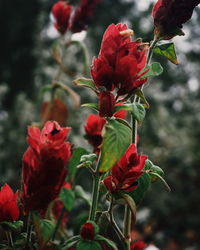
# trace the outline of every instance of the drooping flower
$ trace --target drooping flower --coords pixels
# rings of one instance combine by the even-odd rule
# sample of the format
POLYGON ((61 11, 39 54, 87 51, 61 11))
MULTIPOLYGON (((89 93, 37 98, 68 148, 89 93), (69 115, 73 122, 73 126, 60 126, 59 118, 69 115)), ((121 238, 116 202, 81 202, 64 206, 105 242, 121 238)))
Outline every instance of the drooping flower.
POLYGON ((3 221, 12 222, 18 220, 19 216, 19 209, 17 204, 18 192, 17 192, 14 194, 12 190, 7 183, 1 188, 0 193, 0 222, 5 222, 3 221))
POLYGON ((139 87, 145 83, 145 79, 140 80, 141 72, 146 65, 146 49, 141 42, 135 41, 136 42, 131 41, 131 37, 130 37, 133 33, 126 24, 116 24, 118 25, 111 24, 107 29, 104 34, 99 54, 97 58, 94 58, 91 70, 91 74, 95 83, 98 88, 104 87, 107 91, 112 91, 116 88, 118 91, 118 95, 123 95, 128 93, 139 87))
POLYGON ((77 7, 73 17, 72 16, 72 20, 70 28, 73 33, 80 32, 87 29, 87 25, 88 25, 93 15, 94 10, 96 6, 101 0, 80 0, 79 3, 78 7, 77 7))
POLYGON ((54 25, 57 30, 62 34, 63 34, 68 30, 69 26, 70 17, 72 10, 73 6, 68 4, 66 1, 61 0, 59 1, 53 5, 52 9, 52 13, 55 19, 55 23, 54 25))
POLYGON ((138 241, 137 241, 131 244, 131 250, 144 250, 147 246, 148 245, 144 242, 140 240, 138 241))
POLYGON ((113 192, 121 190, 127 192, 129 192, 135 189, 138 185, 137 180, 143 173, 142 171, 145 165, 145 162, 147 158, 147 156, 137 154, 136 148, 134 144, 133 144, 131 145, 130 145, 126 152, 121 158, 118 162, 111 170, 111 174, 104 179, 104 184, 108 190, 108 191, 113 192))
POLYGON ((170 39, 177 35, 182 35, 184 34, 181 30, 183 24, 189 20, 192 16, 194 8, 200 3, 200 0, 168 0, 158 0, 154 6, 152 11, 152 15, 154 19, 155 29, 155 34, 160 38, 166 39, 170 39))
POLYGON ((26 212, 33 211, 40 211, 44 213, 48 206, 51 201, 55 199, 58 195, 63 185, 67 172, 66 165, 71 155, 71 147, 69 142, 65 142, 66 137, 67 138, 70 128, 61 128, 57 122, 53 121, 48 121, 44 126, 41 132, 38 128, 34 127, 28 127, 28 135, 27 139, 29 147, 24 154, 23 158, 22 179, 22 186, 21 201, 23 205, 26 212))

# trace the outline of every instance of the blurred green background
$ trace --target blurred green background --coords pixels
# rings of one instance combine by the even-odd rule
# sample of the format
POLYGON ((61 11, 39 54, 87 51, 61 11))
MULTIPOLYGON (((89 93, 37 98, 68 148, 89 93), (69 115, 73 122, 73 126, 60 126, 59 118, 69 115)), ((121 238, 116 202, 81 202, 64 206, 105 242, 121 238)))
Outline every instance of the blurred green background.
MULTIPOLYGON (((156 56, 152 59, 160 61, 164 68, 164 73, 159 77, 151 79, 149 86, 144 90, 150 105, 144 124, 139 128, 139 151, 148 155, 151 160, 165 171, 167 181, 171 187, 172 192, 168 194, 160 183, 154 183, 142 203, 138 213, 137 228, 156 244, 161 249, 185 249, 189 250, 200 249, 200 184, 199 180, 200 154, 199 148, 200 130, 200 87, 199 83, 200 77, 200 19, 200 8, 197 7, 192 19, 184 27, 185 36, 175 38, 174 40, 180 65, 176 66, 162 58, 156 56)), ((21 158, 27 146, 25 139, 27 125, 40 120, 40 107, 43 100, 40 88, 50 83, 58 68, 51 56, 50 49, 57 37, 50 21, 50 10, 55 1, 48 0, 0 0, 0 53, 1 57, 0 72, 0 184, 8 183, 15 188, 20 188, 21 158)), ((89 50, 91 60, 98 52, 104 31, 110 23, 126 22, 135 31, 135 37, 142 37, 144 41, 150 41, 153 37, 153 21, 151 17, 152 4, 156 1, 150 0, 102 0, 95 12, 92 22, 89 27, 85 40, 89 50)), ((75 146, 83 146, 89 148, 86 141, 82 138, 84 133, 84 122, 89 111, 74 109, 71 98, 65 96, 65 101, 69 108, 69 116, 67 125, 72 127, 71 139, 75 146)), ((71 48, 65 62, 72 70, 76 69, 77 73, 74 77, 64 77, 64 81, 80 93, 83 103, 94 98, 89 91, 72 86, 71 81, 79 75, 87 76, 82 71, 82 55, 78 48, 71 48)), ((78 1, 70 1, 74 3, 78 1)))

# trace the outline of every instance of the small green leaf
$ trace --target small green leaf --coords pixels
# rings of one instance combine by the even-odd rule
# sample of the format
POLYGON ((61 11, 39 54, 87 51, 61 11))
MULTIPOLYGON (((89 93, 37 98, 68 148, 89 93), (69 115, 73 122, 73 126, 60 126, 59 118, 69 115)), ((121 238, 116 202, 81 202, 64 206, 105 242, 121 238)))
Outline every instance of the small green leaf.
POLYGON ((152 63, 151 65, 147 65, 142 71, 141 73, 147 71, 145 70, 149 70, 140 78, 140 80, 143 79, 151 77, 158 76, 161 74, 162 74, 163 70, 163 69, 160 63, 156 62, 152 63))
POLYGON ((40 236, 43 240, 44 241, 48 241, 52 235, 53 232, 55 228, 55 224, 51 221, 46 219, 40 219, 39 224, 39 228, 40 236))
POLYGON ((66 250, 73 247, 77 244, 80 239, 80 236, 74 236, 72 237, 65 242, 61 248, 61 250, 66 250))
POLYGON ((160 175, 160 176, 164 176, 164 171, 159 167, 155 165, 148 159, 147 159, 145 163, 145 170, 147 170, 147 171, 150 175, 151 182, 155 182, 158 178, 154 175, 151 175, 151 173, 156 173, 160 175))
POLYGON ((149 174, 155 176, 159 179, 160 179, 162 183, 163 183, 166 188, 166 189, 169 193, 171 190, 171 189, 167 183, 163 178, 163 177, 158 174, 154 172, 150 172, 149 174))
POLYGON ((88 155, 82 155, 80 161, 80 163, 89 162, 87 161, 91 162, 91 164, 95 161, 97 157, 96 154, 90 154, 88 155))
POLYGON ((76 186, 75 187, 75 194, 76 198, 80 198, 87 202, 90 207, 91 205, 91 196, 87 193, 86 193, 82 187, 78 185, 76 186))
POLYGON ((81 107, 87 107, 96 111, 98 111, 98 104, 92 103, 85 103, 87 104, 82 104, 81 107))
POLYGON ((70 212, 74 206, 75 199, 75 195, 74 191, 70 189, 65 189, 65 188, 61 190, 60 195, 59 194, 60 199, 64 204, 65 209, 70 212))
POLYGON ((86 87, 91 89, 95 92, 96 92, 97 94, 98 90, 95 85, 93 80, 91 79, 83 78, 79 78, 81 79, 74 80, 73 82, 75 85, 80 86, 86 87))
POLYGON ((86 241, 82 240, 80 241, 79 241, 77 245, 76 250, 102 250, 101 246, 98 242, 94 241, 86 241))
POLYGON ((76 171, 77 173, 77 168, 76 168, 80 162, 80 160, 81 156, 86 154, 88 153, 84 148, 78 147, 80 148, 76 148, 72 155, 68 164, 68 173, 67 180, 72 183, 73 183, 75 177, 76 171))
POLYGON ((150 106, 146 99, 142 90, 140 89, 136 89, 134 92, 134 94, 138 96, 143 102, 144 104, 142 105, 146 108, 150 108, 150 106))
POLYGON ((119 250, 118 249, 114 242, 106 238, 101 235, 97 234, 95 237, 96 242, 97 241, 100 241, 104 243, 108 246, 115 250, 119 250))
POLYGON ((133 199, 135 201, 136 205, 139 205, 143 199, 146 193, 147 192, 151 182, 150 179, 150 178, 149 174, 145 173, 138 179, 138 187, 134 190, 130 192, 129 193, 129 194, 133 199))
POLYGON ((103 135, 103 141, 101 147, 101 154, 99 163, 100 165, 100 169, 99 167, 100 172, 105 172, 112 168, 118 161, 123 155, 126 151, 131 141, 131 130, 125 125, 116 120, 112 119, 111 119, 106 123, 105 128, 103 135))
POLYGON ((4 221, 5 222, 1 222, 0 224, 3 228, 4 230, 9 231, 19 232, 23 226, 23 221, 8 222, 4 221))
POLYGON ((177 65, 178 64, 180 63, 178 62, 176 54, 175 49, 174 43, 165 43, 167 44, 163 44, 155 47, 154 49, 154 53, 155 53, 162 56, 166 58, 173 63, 177 65))

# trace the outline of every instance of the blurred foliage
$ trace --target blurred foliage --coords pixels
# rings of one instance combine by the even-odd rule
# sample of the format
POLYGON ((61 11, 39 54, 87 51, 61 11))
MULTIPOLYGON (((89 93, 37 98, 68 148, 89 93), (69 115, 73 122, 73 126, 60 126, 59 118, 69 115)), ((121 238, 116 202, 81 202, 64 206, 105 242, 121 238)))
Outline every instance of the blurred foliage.
MULTIPOLYGON (((200 131, 200 105, 199 101, 200 93, 199 81, 200 77, 200 59, 199 31, 200 11, 198 7, 191 20, 184 28, 186 36, 174 39, 178 57, 181 64, 177 66, 156 55, 153 60, 159 60, 166 71, 158 78, 153 78, 145 89, 145 93, 150 104, 144 124, 139 128, 139 148, 157 165, 163 168, 168 182, 172 189, 172 193, 166 193, 162 185, 158 183, 154 184, 141 205, 141 209, 138 213, 138 226, 143 228, 148 239, 153 241, 163 249, 167 242, 174 240, 177 245, 177 249, 200 249, 200 243, 199 235, 200 221, 199 213, 200 207, 199 163, 200 159, 199 145, 200 131), (141 216, 147 207, 148 211, 147 216, 141 216)), ((39 112, 42 101, 39 91, 40 87, 50 83, 56 74, 57 67, 50 55, 50 48, 55 40, 50 34, 50 21, 49 14, 51 7, 55 1, 39 0, 16 0, 15 2, 7 0, 0 0, 0 29, 1 33, 0 46, 1 61, 0 72, 0 162, 1 185, 7 181, 14 187, 19 187, 21 160, 25 148, 26 126, 39 121, 39 112)), ((151 41, 153 34, 153 22, 150 16, 153 1, 102 0, 95 12, 95 17, 89 28, 86 39, 86 43, 89 48, 91 58, 98 53, 103 33, 109 24, 124 21, 131 25, 134 30, 136 37, 143 37, 144 41, 151 41)), ((62 93, 62 97, 65 101, 69 109, 69 118, 67 125, 73 127, 71 139, 76 146, 82 146, 87 144, 83 138, 83 123, 89 111, 84 109, 80 110, 74 109, 73 104, 69 96, 62 93)), ((66 63, 72 71, 78 67, 79 76, 87 76, 82 71, 82 55, 79 49, 72 46, 66 59, 66 63)), ((94 99, 90 92, 79 87, 72 87, 79 92, 83 102, 94 99)), ((61 76, 71 87, 71 82, 75 77, 61 76)), ((89 183, 83 183, 84 188, 89 189, 89 183)), ((82 181, 78 175, 78 182, 82 181)), ((48 94, 44 98, 48 98, 48 94)))

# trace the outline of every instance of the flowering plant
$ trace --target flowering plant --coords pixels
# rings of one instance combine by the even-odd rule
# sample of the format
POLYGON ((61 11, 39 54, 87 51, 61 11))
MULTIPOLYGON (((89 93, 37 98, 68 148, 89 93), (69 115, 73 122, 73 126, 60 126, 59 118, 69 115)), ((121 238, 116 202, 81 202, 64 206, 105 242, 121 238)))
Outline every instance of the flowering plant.
POLYGON ((21 189, 14 194, 10 187, 5 183, 0 192, 0 224, 5 232, 7 238, 3 243, 5 248, 32 249, 75 249, 79 250, 120 249, 146 249, 148 244, 140 240, 135 242, 131 237, 131 233, 136 221, 137 208, 148 190, 151 184, 159 180, 163 183, 169 192, 170 188, 163 177, 164 173, 162 169, 151 162, 151 156, 146 156, 138 146, 138 128, 144 121, 146 110, 151 107, 145 97, 144 88, 150 78, 160 75, 164 70, 158 62, 151 62, 154 53, 164 56, 172 62, 178 64, 173 43, 168 46, 161 41, 171 39, 177 35, 184 34, 181 30, 182 26, 191 16, 194 9, 200 2, 194 1, 158 0, 153 7, 152 14, 154 21, 154 39, 149 42, 143 42, 141 38, 133 39, 134 33, 127 25, 122 23, 109 25, 104 34, 98 56, 93 59, 91 67, 87 67, 86 46, 76 41, 71 40, 71 34, 86 30, 95 8, 100 1, 80 0, 78 6, 73 6, 71 2, 59 0, 52 8, 55 29, 59 32, 61 37, 59 46, 52 49, 52 55, 59 67, 59 72, 48 87, 50 94, 50 100, 42 103, 41 118, 40 124, 29 125, 27 141, 29 145, 22 158, 21 189), (96 103, 84 103, 83 107, 92 108, 97 113, 88 115, 84 128, 86 141, 92 146, 91 152, 77 146, 67 140, 71 128, 64 126, 68 113, 68 109, 57 93, 63 91, 68 93, 76 108, 80 106, 80 96, 69 86, 63 83, 60 76, 60 71, 74 77, 74 73, 68 70, 63 60, 65 54, 60 52, 75 44, 81 47, 85 57, 86 72, 90 72, 91 78, 78 78, 72 82, 77 86, 92 90, 96 103), (79 230, 70 225, 68 231, 68 223, 71 213, 76 212, 76 206, 81 204, 77 202, 80 198, 88 205, 86 217, 82 220, 79 230), (76 185, 78 173, 81 173, 82 169, 91 174, 92 186, 90 194, 84 191, 83 187, 76 185), (123 228, 116 219, 113 209, 120 205, 124 206, 124 223, 123 228), (19 233, 20 239, 11 236, 19 233))

